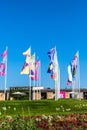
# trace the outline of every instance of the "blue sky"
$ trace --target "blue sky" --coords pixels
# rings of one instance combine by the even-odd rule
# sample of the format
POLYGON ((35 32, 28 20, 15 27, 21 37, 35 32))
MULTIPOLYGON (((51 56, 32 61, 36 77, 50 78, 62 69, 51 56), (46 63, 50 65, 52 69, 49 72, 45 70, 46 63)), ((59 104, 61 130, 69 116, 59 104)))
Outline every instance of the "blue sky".
MULTIPOLYGON (((80 71, 81 87, 86 88, 87 86, 86 73, 87 75, 87 54, 86 56, 87 48, 87 1, 85 0, 31 0, 0 0, 0 54, 4 51, 6 46, 8 46, 8 62, 7 83, 8 90, 10 86, 27 86, 29 83, 28 76, 26 75, 20 75, 21 70, 25 59, 23 55, 21 54, 31 46, 31 51, 33 55, 34 51, 39 58, 41 62, 41 85, 45 87, 49 87, 54 88, 53 80, 50 79, 50 75, 46 73, 48 68, 49 63, 49 59, 47 55, 48 50, 56 45, 58 57, 58 61, 60 66, 61 76, 61 88, 65 88, 67 79, 67 66, 72 59, 77 50, 79 50, 80 56, 80 71)), ((0 89, 4 89, 4 77, 0 77, 0 89)), ((2 60, 1 57, 0 60, 2 60)))

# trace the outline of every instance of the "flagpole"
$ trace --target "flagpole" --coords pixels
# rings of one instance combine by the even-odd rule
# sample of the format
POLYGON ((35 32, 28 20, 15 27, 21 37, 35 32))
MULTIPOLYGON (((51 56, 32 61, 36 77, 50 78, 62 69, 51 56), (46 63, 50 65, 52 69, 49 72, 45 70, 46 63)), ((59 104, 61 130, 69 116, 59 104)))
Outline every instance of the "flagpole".
MULTIPOLYGON (((7 61, 8 57, 6 57, 6 70, 5 79, 5 83, 4 96, 4 100, 6 100, 6 92, 7 80, 7 61)), ((6 47, 6 50, 8 50, 8 47, 6 47)))
POLYGON ((78 97, 80 100, 80 67, 79 54, 79 50, 78 52, 78 97))
MULTIPOLYGON (((29 77, 30 72, 30 64, 29 64, 31 56, 31 45, 30 48, 29 48, 24 52, 23 53, 23 54, 25 57, 26 58, 21 72, 20 74, 27 74, 29 77)), ((28 76, 28 99, 31 100, 31 78, 30 76, 30 81, 28 76)))
POLYGON ((38 101, 38 87, 39 75, 39 71, 38 73, 38 80, 36 80, 36 88, 37 86, 36 98, 38 101))
POLYGON ((76 55, 75 53, 73 64, 74 62, 75 70, 73 70, 77 72, 73 72, 75 73, 73 78, 72 91, 72 95, 73 97, 71 98, 80 98, 80 72, 79 59, 79 51, 77 51, 76 55), (78 71, 76 71, 76 70, 77 70, 78 71))
POLYGON ((75 98, 75 80, 73 78, 72 89, 72 98, 75 98))
POLYGON ((55 100, 58 100, 60 97, 60 77, 57 76, 60 76, 60 70, 58 68, 59 72, 56 73, 55 86, 55 100), (57 75, 57 73, 58 73, 58 74, 57 75))
POLYGON ((58 100, 60 97, 60 71, 58 62, 57 55, 56 46, 55 49, 55 58, 54 56, 55 60, 55 68, 54 66, 56 76, 55 81, 55 100, 58 100))
POLYGON ((58 72, 59 70, 58 75, 58 80, 59 84, 58 89, 58 100, 60 97, 60 69, 58 64, 58 72))
POLYGON ((38 70, 38 74, 37 87, 37 101, 38 99, 39 95, 38 97, 39 91, 39 85, 40 73, 40 61, 38 61, 39 63, 38 70))
POLYGON ((36 81, 37 85, 36 84, 37 88, 37 94, 36 92, 37 98, 36 98, 38 101, 38 80, 36 81))
MULTIPOLYGON (((29 93, 29 100, 31 100, 31 76, 29 82, 30 82, 29 93)), ((31 56, 31 45, 30 47, 30 58, 31 56)))
POLYGON ((39 73, 39 81, 38 85, 41 86, 41 60, 40 62, 39 73))
POLYGON ((29 87, 30 85, 29 90, 29 100, 31 100, 31 76, 29 82, 30 83, 29 87))
MULTIPOLYGON (((41 87, 41 62, 40 60, 39 72, 39 77, 38 86, 41 87)), ((41 92, 39 88, 38 91, 39 94, 41 92)))
MULTIPOLYGON (((35 89, 33 91, 33 100, 35 100, 35 89)), ((35 58, 34 60, 34 75, 35 77, 35 58)), ((33 81, 34 85, 33 83, 33 88, 35 88, 35 78, 34 79, 33 81)), ((35 53, 34 54, 35 56, 35 53)))

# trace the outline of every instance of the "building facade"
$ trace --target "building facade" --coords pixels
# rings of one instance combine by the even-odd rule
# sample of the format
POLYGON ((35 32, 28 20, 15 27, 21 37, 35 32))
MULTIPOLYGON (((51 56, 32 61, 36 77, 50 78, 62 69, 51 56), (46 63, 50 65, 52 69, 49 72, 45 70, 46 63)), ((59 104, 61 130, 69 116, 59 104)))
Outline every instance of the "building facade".
MULTIPOLYGON (((55 90, 53 89, 47 88, 49 89, 44 89, 44 87, 31 87, 31 99, 34 100, 49 99, 54 99, 55 95, 55 90)), ((14 96, 11 94, 15 91, 25 92, 26 96, 25 95, 26 99, 30 99, 27 97, 29 97, 30 89, 29 85, 28 87, 11 87, 10 90, 10 98, 14 96)), ((61 89, 60 92, 60 98, 72 98, 72 90, 70 89, 61 89)), ((81 89, 80 92, 80 98, 83 99, 87 99, 87 89, 81 89)), ((23 96, 19 96, 21 97, 25 99, 23 96)))
MULTIPOLYGON (((31 100, 29 99, 33 100, 37 100, 50 99, 54 99, 55 97, 55 90, 53 89, 47 88, 49 89, 44 89, 44 87, 31 87, 31 89, 28 85, 27 87, 25 86, 23 87, 10 87, 10 90, 7 90, 6 93, 5 98, 6 96, 6 100, 18 100, 16 99, 21 100, 31 100)), ((72 94, 73 94, 71 89, 61 89, 60 92, 60 98, 73 98, 72 94)), ((81 89, 80 92, 80 99, 87 99, 87 89, 81 89)), ((4 91, 2 91, 4 90, 0 91, 0 100, 4 100, 4 91)))

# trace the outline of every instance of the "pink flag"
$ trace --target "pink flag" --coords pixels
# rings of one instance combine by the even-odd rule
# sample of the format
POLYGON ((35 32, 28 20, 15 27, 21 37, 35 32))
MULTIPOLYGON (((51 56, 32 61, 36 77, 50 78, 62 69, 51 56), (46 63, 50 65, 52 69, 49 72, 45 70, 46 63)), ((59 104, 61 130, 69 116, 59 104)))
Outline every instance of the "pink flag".
POLYGON ((8 50, 6 49, 2 54, 2 58, 4 58, 7 54, 8 50))
POLYGON ((51 76, 51 78, 55 80, 56 78, 56 73, 53 73, 51 76))
POLYGON ((29 74, 29 67, 28 63, 25 62, 22 68, 22 70, 20 74, 29 74))
POLYGON ((1 63, 0 66, 0 76, 5 76, 6 74, 6 64, 5 63, 1 63))
POLYGON ((39 72, 40 62, 41 61, 37 60, 35 62, 35 72, 33 77, 30 78, 33 80, 38 80, 39 76, 38 78, 39 72))
POLYGON ((2 55, 3 61, 4 62, 6 62, 7 58, 8 49, 7 49, 2 53, 1 57, 2 55))
POLYGON ((38 71, 40 66, 40 61, 37 59, 35 62, 35 70, 38 71))
POLYGON ((31 77, 32 80, 38 80, 38 70, 35 70, 35 72, 34 76, 31 77))

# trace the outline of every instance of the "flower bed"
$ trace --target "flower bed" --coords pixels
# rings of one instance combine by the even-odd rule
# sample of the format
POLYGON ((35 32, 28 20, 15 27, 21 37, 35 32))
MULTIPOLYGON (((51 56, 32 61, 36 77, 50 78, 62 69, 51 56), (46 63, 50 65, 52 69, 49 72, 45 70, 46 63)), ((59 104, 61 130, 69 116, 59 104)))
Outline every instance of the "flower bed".
POLYGON ((44 115, 40 116, 33 117, 35 116, 31 117, 23 117, 19 115, 18 115, 13 118, 10 116, 6 116, 5 118, 1 118, 0 121, 0 129, 15 130, 15 129, 18 130, 86 130, 87 128, 87 114, 73 114, 75 113, 68 115, 61 115, 63 116, 57 115, 51 115, 53 116, 49 115, 48 116, 44 115))
POLYGON ((84 130, 87 128, 87 114, 81 114, 83 115, 77 114, 79 115, 73 114, 69 115, 63 116, 55 115, 57 116, 46 116, 44 115, 36 119, 38 119, 36 122, 36 124, 39 126, 37 127, 42 129, 40 130, 45 130, 43 129, 48 130, 77 130, 75 129, 79 130, 77 129, 81 130, 85 129, 84 130))

